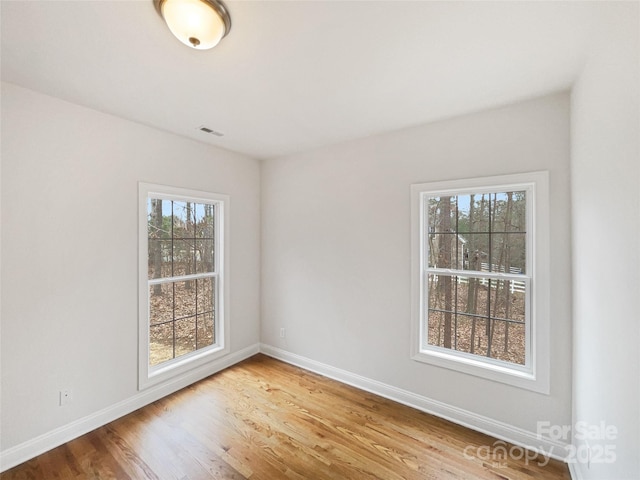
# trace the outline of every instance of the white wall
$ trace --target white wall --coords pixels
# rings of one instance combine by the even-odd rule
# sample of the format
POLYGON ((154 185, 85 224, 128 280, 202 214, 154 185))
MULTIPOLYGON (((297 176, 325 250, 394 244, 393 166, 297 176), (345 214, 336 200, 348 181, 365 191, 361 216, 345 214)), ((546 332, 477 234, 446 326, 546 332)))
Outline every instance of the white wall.
MULTIPOLYGON (((638 3, 609 4, 603 12, 603 26, 586 65, 572 93, 572 164, 574 339, 574 421, 597 425, 602 421, 619 429, 617 439, 591 440, 591 445, 613 445, 617 457, 615 463, 580 464, 575 466, 579 478, 616 480, 640 478, 640 315, 640 168, 639 39, 640 21, 638 3)), ((584 449, 584 443, 576 439, 575 448, 584 449)))
POLYGON ((535 433, 538 419, 564 425, 571 422, 571 365, 569 119, 569 94, 562 93, 527 102, 284 158, 264 162, 262 172, 262 342, 292 353, 535 433), (410 360, 410 187, 412 183, 505 174, 538 170, 550 170, 551 238, 551 326, 553 337, 551 347, 551 392, 548 396, 410 360), (286 328, 286 339, 279 338, 279 328, 286 328))
POLYGON ((2 84, 2 328, 1 351, 2 372, 1 437, 3 451, 137 395, 137 181, 143 181, 229 194, 231 198, 231 351, 236 352, 259 342, 259 237, 260 165, 255 160, 68 103, 8 84, 2 84), (74 392, 72 404, 58 407, 58 390, 68 387, 74 392))

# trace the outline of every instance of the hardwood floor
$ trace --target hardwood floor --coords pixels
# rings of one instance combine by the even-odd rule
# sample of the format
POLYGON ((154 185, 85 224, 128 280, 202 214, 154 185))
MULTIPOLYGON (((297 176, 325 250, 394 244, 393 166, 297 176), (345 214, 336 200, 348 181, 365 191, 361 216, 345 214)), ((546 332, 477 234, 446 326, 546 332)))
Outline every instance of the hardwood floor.
MULTIPOLYGON (((258 355, 3 473, 0 479, 182 479, 385 479, 570 479, 568 469, 562 462, 541 457, 525 459, 505 458, 498 449, 490 456, 495 439, 413 409, 261 355, 258 355)), ((515 446, 513 458, 524 452, 515 446)))

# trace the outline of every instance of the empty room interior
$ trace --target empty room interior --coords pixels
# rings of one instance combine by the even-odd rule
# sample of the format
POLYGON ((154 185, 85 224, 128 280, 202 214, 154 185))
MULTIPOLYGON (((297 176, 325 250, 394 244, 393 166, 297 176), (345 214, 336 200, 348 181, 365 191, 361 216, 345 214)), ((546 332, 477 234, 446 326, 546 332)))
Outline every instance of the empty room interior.
POLYGON ((3 478, 377 478, 640 479, 640 1, 260 1, 174 0, 86 1, 0 0, 1 40, 0 472, 3 478), (181 8, 192 8, 199 22, 182 25, 181 8))

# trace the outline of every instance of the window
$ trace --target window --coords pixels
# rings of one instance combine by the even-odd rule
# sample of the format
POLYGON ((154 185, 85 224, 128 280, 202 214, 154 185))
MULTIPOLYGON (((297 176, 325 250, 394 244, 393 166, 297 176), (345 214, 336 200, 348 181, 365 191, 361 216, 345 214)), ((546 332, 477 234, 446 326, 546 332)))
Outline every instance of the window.
POLYGON ((477 179, 412 185, 413 271, 413 318, 414 328, 413 359, 542 392, 548 393, 549 316, 548 311, 548 228, 547 173, 543 172, 477 179))
POLYGON ((228 196, 141 183, 139 187, 140 242, 139 246, 140 266, 140 311, 139 315, 140 343, 140 388, 152 385, 205 363, 228 352, 225 334, 228 330, 225 294, 225 239, 228 196))

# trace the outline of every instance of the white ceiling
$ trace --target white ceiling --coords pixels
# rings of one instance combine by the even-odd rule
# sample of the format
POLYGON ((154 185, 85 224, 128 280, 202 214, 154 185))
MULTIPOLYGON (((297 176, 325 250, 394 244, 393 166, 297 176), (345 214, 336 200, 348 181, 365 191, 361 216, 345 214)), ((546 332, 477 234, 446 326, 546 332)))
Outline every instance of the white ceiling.
POLYGON ((258 158, 276 157, 508 103, 568 88, 577 76, 589 47, 589 39, 607 2, 307 1, 226 1, 233 23, 230 34, 213 50, 193 51, 174 38, 153 7, 152 0, 100 1, 1 0, 1 63, 3 80, 106 112, 258 158), (221 138, 197 130, 202 124, 225 134, 221 138))

